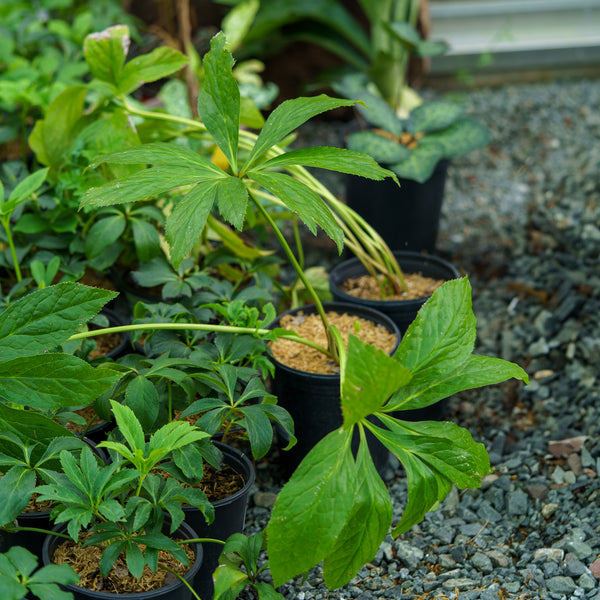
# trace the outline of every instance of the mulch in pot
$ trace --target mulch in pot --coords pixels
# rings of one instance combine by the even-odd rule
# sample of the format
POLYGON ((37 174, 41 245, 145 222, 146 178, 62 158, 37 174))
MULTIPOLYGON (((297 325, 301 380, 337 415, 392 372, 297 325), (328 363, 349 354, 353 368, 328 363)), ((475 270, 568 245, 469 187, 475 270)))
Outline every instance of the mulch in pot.
MULTIPOLYGON (((339 374, 339 366, 322 352, 295 341, 284 339, 279 339, 269 344, 274 358, 281 363, 298 370, 310 373, 329 374, 339 374)), ((364 318, 344 313, 326 312, 327 318, 330 324, 337 326, 346 347, 350 333, 355 335, 365 342, 373 345, 388 354, 392 351, 397 341, 397 335, 391 332, 384 326, 364 318)), ((281 319, 279 326, 286 329, 292 330, 302 337, 327 347, 326 334, 320 318, 318 314, 307 314, 300 312, 295 315, 284 315, 281 319)))
POLYGON ((389 282, 386 283, 383 274, 377 278, 367 274, 356 278, 351 278, 340 284, 340 288, 346 293, 355 297, 368 300, 409 300, 422 298, 430 296, 439 287, 447 280, 443 279, 436 279, 424 276, 420 273, 403 273, 404 279, 406 284, 407 290, 399 294, 395 292, 389 282), (385 297, 382 293, 382 286, 385 292, 385 297))

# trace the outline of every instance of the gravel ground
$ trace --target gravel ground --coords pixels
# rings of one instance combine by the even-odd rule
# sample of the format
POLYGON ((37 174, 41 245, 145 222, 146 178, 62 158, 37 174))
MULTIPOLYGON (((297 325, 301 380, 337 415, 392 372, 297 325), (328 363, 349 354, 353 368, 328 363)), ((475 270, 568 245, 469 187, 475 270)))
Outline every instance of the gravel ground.
MULTIPOLYGON (((600 393, 599 389, 600 343, 600 81, 576 80, 475 90, 467 95, 471 113, 481 119, 491 131, 493 143, 451 165, 438 246, 439 253, 470 275, 479 334, 476 351, 517 362, 530 373, 531 385, 507 383, 451 398, 451 418, 488 447, 494 471, 478 490, 452 491, 438 510, 427 515, 424 522, 396 540, 386 539, 376 557, 344 588, 331 592, 325 588, 319 566, 303 582, 300 578, 280 588, 286 600, 335 599, 372 600, 376 598, 463 600, 600 598, 600 393)), ((265 525, 280 482, 269 463, 258 466, 257 482, 248 511, 247 528, 250 532, 265 525)), ((385 478, 395 500, 396 521, 406 503, 405 481, 401 467, 391 459, 385 478)), ((320 143, 338 144, 335 127, 319 125, 320 143)), ((326 256, 325 250, 317 248, 315 256, 326 256)), ((330 180, 334 192, 339 182, 330 180)))

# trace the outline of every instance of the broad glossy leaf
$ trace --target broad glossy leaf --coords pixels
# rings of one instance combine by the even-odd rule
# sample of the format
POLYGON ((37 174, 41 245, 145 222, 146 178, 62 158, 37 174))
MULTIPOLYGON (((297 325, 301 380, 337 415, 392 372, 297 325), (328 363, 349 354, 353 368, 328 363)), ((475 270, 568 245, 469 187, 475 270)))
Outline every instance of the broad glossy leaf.
POLYGON ((407 369, 400 365, 396 360, 374 346, 360 341, 356 336, 350 334, 348 345, 347 360, 343 373, 341 384, 341 403, 344 427, 350 427, 370 415, 378 411, 398 388, 405 385, 410 381, 411 375, 407 369))
POLYGON ((352 510, 357 483, 356 469, 350 446, 352 432, 339 429, 327 435, 305 457, 286 485, 281 490, 275 503, 267 529, 268 551, 271 573, 276 586, 299 574, 307 571, 327 556, 347 522, 352 510))
POLYGON ((205 56, 203 60, 205 79, 198 98, 198 114, 233 168, 237 165, 237 157, 239 134, 240 106, 240 97, 238 85, 232 74, 233 58, 230 52, 225 49, 226 39, 222 32, 211 39, 211 49, 205 56))
POLYGON ((308 187, 290 176, 278 173, 252 171, 247 174, 254 181, 265 188, 277 197, 292 211, 297 214, 312 233, 316 235, 316 225, 319 225, 336 244, 341 253, 343 245, 343 233, 331 211, 320 197, 308 187))
POLYGON ((314 97, 304 97, 286 100, 270 113, 249 156, 245 168, 249 169, 269 149, 283 140, 286 136, 312 117, 335 108, 354 105, 354 101, 335 99, 322 94, 314 97))
POLYGON ((27 506, 36 484, 36 476, 33 470, 20 467, 13 467, 6 472, 0 479, 0 496, 3 500, 0 504, 0 526, 10 523, 16 519, 19 515, 27 506))
POLYGON ((454 158, 463 156, 480 147, 486 144, 490 141, 490 135, 487 129, 479 122, 473 119, 462 119, 445 130, 435 135, 436 142, 441 144, 444 148, 444 154, 445 158, 454 158))
POLYGON ((371 155, 365 155, 360 151, 356 152, 350 149, 327 147, 313 147, 289 151, 272 159, 255 168, 255 170, 276 167, 283 167, 297 165, 328 169, 344 173, 348 173, 375 180, 382 180, 388 177, 396 178, 391 171, 384 169, 377 164, 371 155))
POLYGON ((432 138, 430 139, 426 137, 420 139, 417 147, 411 150, 407 159, 398 163, 388 166, 398 177, 412 180, 423 183, 430 178, 437 164, 444 156, 444 148, 442 144, 438 143, 432 138))
POLYGON ((213 600, 235 600, 246 585, 248 581, 248 576, 244 573, 235 568, 229 566, 221 565, 215 570, 213 575, 214 581, 214 591, 213 600))
POLYGON ((395 534, 405 532, 422 519, 425 513, 446 496, 453 483, 462 488, 475 488, 481 486, 481 479, 490 472, 489 457, 483 444, 476 443, 468 431, 450 422, 435 422, 431 421, 418 423, 406 422, 385 416, 381 419, 389 430, 384 430, 375 426, 369 427, 380 441, 394 454, 398 457, 406 470, 407 476, 409 501, 402 518, 395 530, 395 534))
POLYGON ((131 409, 136 416, 143 428, 148 431, 151 430, 158 416, 159 411, 160 399, 157 391, 152 381, 142 375, 137 375, 128 385, 125 394, 125 405, 131 409))
POLYGON ((128 27, 124 25, 117 25, 100 32, 89 34, 84 41, 84 56, 91 73, 98 79, 111 85, 116 89, 118 86, 120 73, 123 67, 129 48, 130 40, 128 27))
POLYGON ((208 177, 212 179, 215 174, 211 171, 206 174, 188 167, 166 166, 157 166, 142 170, 130 176, 110 182, 99 187, 92 187, 83 196, 80 206, 102 207, 148 199, 183 186, 193 185, 203 181, 208 177))
POLYGON ((73 142, 82 124, 82 119, 87 91, 87 86, 72 86, 60 93, 50 104, 46 112, 44 119, 37 122, 28 140, 32 149, 41 163, 55 167, 59 166, 65 154, 73 142))
POLYGON ((126 219, 125 215, 113 215, 102 218, 95 222, 89 230, 85 239, 85 249, 86 257, 91 259, 99 255, 109 246, 119 239, 126 227, 126 219))
POLYGON ((528 383, 528 377, 525 371, 517 365, 498 358, 475 355, 470 355, 461 365, 452 367, 445 372, 441 371, 433 377, 428 369, 418 371, 408 385, 402 388, 395 393, 385 407, 385 412, 414 409, 432 405, 436 402, 466 389, 473 389, 502 382, 512 378, 518 379, 528 383))
POLYGON ((364 564, 372 560, 386 536, 392 521, 392 506, 389 492, 375 469, 366 440, 362 438, 360 443, 356 463, 359 484, 350 516, 330 553, 325 557, 323 569, 325 582, 330 590, 341 587, 350 581, 364 564))
MULTIPOLYGON (((27 443, 34 443, 40 441, 48 444, 52 439, 63 436, 75 438, 76 436, 62 425, 43 415, 36 412, 10 408, 3 403, 0 403, 0 427, 3 431, 12 433, 16 435, 27 443)), ((14 448, 8 443, 4 443, 0 439, 0 448, 2 452, 10 456, 14 456, 14 448)), ((20 451, 16 456, 21 457, 20 451)))
POLYGON ((415 376, 419 371, 423 371, 422 377, 429 376, 434 379, 439 373, 447 373, 451 370, 460 366, 470 356, 474 346, 476 334, 476 320, 472 310, 471 287, 467 277, 446 281, 436 290, 419 311, 415 319, 408 328, 394 357, 415 376))
POLYGON ((250 405, 242 408, 245 420, 245 427, 251 447, 252 453, 255 459, 261 458, 267 453, 271 446, 273 438, 273 431, 271 423, 267 415, 263 409, 262 405, 250 405))
POLYGON ((445 129, 464 116, 466 109, 464 105, 453 102, 439 100, 424 102, 410 112, 410 121, 414 132, 432 132, 445 129))
POLYGON ((399 142, 384 136, 372 130, 357 132, 349 136, 347 140, 347 145, 350 150, 367 154, 379 163, 388 164, 394 164, 402 161, 409 157, 411 151, 399 142))
POLYGON ((129 94, 139 88, 142 84, 155 81, 173 74, 179 70, 188 63, 187 57, 173 48, 166 46, 161 46, 148 53, 138 56, 132 59, 125 64, 118 76, 118 89, 120 93, 129 94))
POLYGON ((51 410, 66 407, 90 404, 101 394, 109 389, 118 380, 119 375, 104 369, 95 369, 84 361, 71 355, 49 353, 15 359, 0 363, 0 395, 8 402, 40 409, 51 410))
POLYGON ((113 292, 69 282, 62 283, 32 292, 13 303, 0 315, 0 360, 8 360, 18 357, 28 356, 52 349, 66 340, 79 329, 80 325, 95 316, 106 303, 118 294, 113 292))
POLYGON ((26 200, 42 185, 46 178, 48 172, 48 168, 43 168, 32 173, 18 183, 11 193, 7 201, 3 203, 3 198, 0 197, 0 216, 10 215, 18 205, 26 200))
POLYGON ((367 91, 356 91, 353 95, 354 99, 364 104, 357 104, 358 110, 370 124, 381 128, 399 138, 405 129, 403 122, 398 117, 393 109, 386 100, 367 91))
POLYGON ((75 571, 69 566, 65 564, 59 565, 53 564, 49 564, 37 570, 29 579, 29 583, 42 584, 59 583, 63 585, 71 584, 75 584, 79 581, 79 577, 75 571))

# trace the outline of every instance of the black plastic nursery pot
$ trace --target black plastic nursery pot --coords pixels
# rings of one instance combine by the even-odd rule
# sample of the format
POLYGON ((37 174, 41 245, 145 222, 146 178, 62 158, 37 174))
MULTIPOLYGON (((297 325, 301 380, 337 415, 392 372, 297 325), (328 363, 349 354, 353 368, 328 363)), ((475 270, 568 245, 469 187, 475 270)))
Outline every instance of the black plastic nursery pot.
MULTIPOLYGON (((371 308, 377 310, 391 318, 403 334, 415 318, 419 310, 430 296, 408 300, 374 300, 358 298, 343 291, 341 287, 344 281, 367 274, 367 270, 357 257, 344 261, 332 269, 329 276, 330 289, 335 300, 371 308)), ((430 278, 449 280, 461 277, 455 266, 437 256, 407 251, 393 251, 401 269, 405 273, 418 273, 430 278)), ((439 420, 444 417, 446 410, 446 402, 442 401, 428 407, 414 410, 400 411, 394 416, 410 421, 430 420, 439 420)))
MULTIPOLYGON (((291 474, 310 450, 325 436, 342 425, 343 421, 341 410, 340 379, 339 374, 318 374, 301 371, 290 367, 271 357, 275 370, 270 389, 278 399, 278 404, 287 410, 293 418, 297 443, 292 449, 281 452, 281 462, 283 469, 287 475, 291 474)), ((323 304, 326 312, 346 313, 369 320, 384 326, 391 332, 396 334, 398 342, 391 353, 395 351, 400 341, 400 331, 393 321, 386 315, 369 307, 340 302, 327 302, 323 304)), ((367 430, 367 439, 372 458, 379 473, 383 473, 388 461, 389 451, 367 430)), ((282 317, 289 314, 294 315, 298 313, 313 314, 317 312, 314 304, 286 311, 277 317, 270 327, 278 327, 282 317)), ((276 430, 283 446, 287 445, 289 439, 284 430, 276 425, 276 430)), ((353 449, 357 448, 358 436, 354 436, 353 449)))
POLYGON ((348 175, 346 181, 346 203, 369 223, 381 236, 392 250, 405 250, 434 252, 437 239, 446 178, 449 161, 444 160, 439 162, 430 178, 422 183, 409 179, 399 178, 400 187, 390 178, 380 181, 376 181, 356 176, 348 175))
MULTIPOLYGON (((184 506, 185 520, 197 534, 198 538, 210 538, 224 541, 234 533, 240 533, 244 530, 248 496, 255 481, 255 469, 247 456, 235 448, 217 441, 213 444, 222 452, 223 458, 222 463, 231 467, 245 479, 245 485, 231 496, 212 502, 215 512, 214 521, 208 526, 201 511, 193 506, 184 506)), ((203 566, 194 579, 194 589, 202 599, 213 597, 213 582, 212 575, 218 564, 218 560, 223 548, 221 544, 203 542, 204 555, 203 566)))
MULTIPOLYGON (((72 593, 74 600, 192 600, 192 594, 189 589, 181 580, 177 580, 157 590, 117 594, 117 593, 90 590, 76 585, 70 584, 61 587, 65 590, 72 593)), ((52 535, 46 535, 42 550, 42 560, 44 565, 52 564, 52 556, 56 548, 65 539, 52 535)), ((203 564, 203 548, 200 543, 194 544, 195 560, 188 571, 183 578, 193 587, 193 581, 203 564)), ((184 522, 172 536, 176 538, 193 539, 198 537, 193 529, 184 522)), ((53 530, 62 533, 66 533, 66 526, 62 524, 53 530)))

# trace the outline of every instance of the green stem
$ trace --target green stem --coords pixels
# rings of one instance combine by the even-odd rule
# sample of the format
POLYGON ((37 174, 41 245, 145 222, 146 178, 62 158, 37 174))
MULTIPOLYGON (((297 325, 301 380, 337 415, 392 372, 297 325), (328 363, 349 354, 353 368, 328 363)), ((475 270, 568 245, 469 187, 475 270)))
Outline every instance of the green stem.
POLYGON ((318 295, 309 281, 282 233, 273 219, 253 193, 250 193, 250 197, 257 208, 271 228, 277 239, 281 245, 287 257, 298 276, 301 280, 314 303, 322 322, 326 332, 328 344, 328 350, 324 353, 337 362, 339 361, 336 344, 331 336, 331 331, 323 305, 318 295))
MULTIPOLYGON (((67 341, 90 338, 95 336, 116 333, 121 333, 133 331, 156 330, 196 330, 257 335, 264 336, 273 334, 273 330, 255 328, 204 324, 164 323, 150 323, 146 324, 135 324, 105 328, 87 331, 72 335, 67 341)), ((276 333, 277 337, 289 339, 316 349, 325 354, 329 355, 327 349, 320 345, 304 338, 302 338, 293 332, 286 332, 282 330, 276 333)))
POLYGON ((42 528, 31 527, 21 526, 12 526, 6 525, 0 528, 0 530, 12 533, 22 531, 27 531, 47 534, 48 535, 52 535, 66 539, 70 540, 72 539, 69 535, 65 534, 59 533, 55 531, 46 530, 42 528))
POLYGON ((159 563, 161 568, 177 577, 188 589, 196 600, 201 600, 200 596, 197 593, 182 575, 177 572, 166 565, 159 563))
POLYGON ((16 277, 18 282, 22 282, 22 276, 16 252, 16 250, 10 227, 10 215, 8 215, 6 219, 2 218, 2 224, 5 230, 13 262, 16 277))

